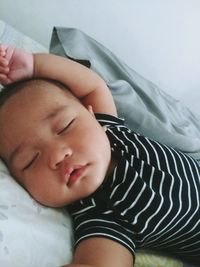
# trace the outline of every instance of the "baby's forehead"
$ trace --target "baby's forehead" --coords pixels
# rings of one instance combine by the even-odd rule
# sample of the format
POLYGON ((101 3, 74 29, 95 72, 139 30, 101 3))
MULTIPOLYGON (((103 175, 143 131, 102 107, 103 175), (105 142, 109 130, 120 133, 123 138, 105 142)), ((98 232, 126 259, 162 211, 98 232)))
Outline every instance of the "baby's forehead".
POLYGON ((33 86, 31 83, 31 86, 26 86, 22 88, 14 93, 5 97, 5 101, 4 102, 0 108, 0 121, 4 121, 11 118, 15 115, 13 112, 17 113, 15 114, 20 114, 20 112, 27 112, 30 114, 26 114, 28 119, 32 112, 33 112, 37 110, 37 109, 41 109, 41 111, 43 107, 60 104, 67 102, 68 97, 66 93, 62 90, 55 86, 47 85, 49 84, 43 84, 45 85, 41 87, 39 86, 35 87, 35 83, 33 86))
MULTIPOLYGON (((56 97, 66 99, 64 100, 68 100, 72 99, 78 101, 79 101, 70 91, 70 90, 59 83, 55 82, 43 81, 36 84, 34 82, 32 85, 32 83, 27 86, 23 89, 24 95, 25 97, 29 96, 32 100, 33 97, 38 97, 44 99, 48 98, 48 101, 54 101, 56 97)), ((44 101, 44 104, 48 102, 44 101)))
POLYGON ((46 91, 46 94, 50 93, 52 89, 54 93, 54 95, 61 92, 59 91, 61 91, 65 92, 65 96, 69 96, 70 98, 70 93, 68 89, 65 86, 58 82, 44 79, 32 79, 30 80, 17 82, 9 85, 3 88, 3 89, 0 93, 0 108, 11 98, 16 95, 20 94, 21 100, 23 100, 23 97, 28 96, 31 98, 32 96, 38 94, 36 93, 40 93, 41 90, 50 90, 48 91, 50 92, 46 91))

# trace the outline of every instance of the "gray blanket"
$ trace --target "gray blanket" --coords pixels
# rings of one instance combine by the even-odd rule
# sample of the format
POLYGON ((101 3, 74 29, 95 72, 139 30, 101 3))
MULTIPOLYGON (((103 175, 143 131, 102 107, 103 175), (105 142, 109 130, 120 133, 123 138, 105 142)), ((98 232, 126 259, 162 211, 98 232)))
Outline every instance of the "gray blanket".
POLYGON ((54 27, 50 47, 50 52, 59 55, 81 60, 81 63, 88 65, 94 70, 105 80, 112 92, 118 111, 119 116, 125 118, 127 125, 133 130, 151 138, 189 154, 196 159, 200 161, 200 116, 194 114, 179 101, 168 95, 154 84, 142 77, 118 58, 110 51, 102 45, 81 31, 76 29, 59 27, 54 27))

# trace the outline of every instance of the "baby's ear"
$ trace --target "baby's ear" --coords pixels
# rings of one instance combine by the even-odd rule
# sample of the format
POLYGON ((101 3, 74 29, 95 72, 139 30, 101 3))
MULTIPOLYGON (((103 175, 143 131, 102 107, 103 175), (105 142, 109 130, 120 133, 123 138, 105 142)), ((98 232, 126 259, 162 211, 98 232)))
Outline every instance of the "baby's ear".
POLYGON ((90 114, 95 117, 92 106, 90 105, 88 105, 87 108, 90 114))

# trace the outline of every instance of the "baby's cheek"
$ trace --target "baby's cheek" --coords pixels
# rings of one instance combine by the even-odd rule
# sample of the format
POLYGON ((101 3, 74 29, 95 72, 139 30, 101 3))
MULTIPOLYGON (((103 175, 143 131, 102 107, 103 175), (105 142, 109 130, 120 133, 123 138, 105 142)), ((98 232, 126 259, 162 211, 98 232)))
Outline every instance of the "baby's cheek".
POLYGON ((23 182, 24 186, 28 192, 32 195, 36 195, 43 191, 43 187, 44 187, 42 180, 42 177, 38 175, 35 173, 27 173, 22 179, 22 184, 23 182))

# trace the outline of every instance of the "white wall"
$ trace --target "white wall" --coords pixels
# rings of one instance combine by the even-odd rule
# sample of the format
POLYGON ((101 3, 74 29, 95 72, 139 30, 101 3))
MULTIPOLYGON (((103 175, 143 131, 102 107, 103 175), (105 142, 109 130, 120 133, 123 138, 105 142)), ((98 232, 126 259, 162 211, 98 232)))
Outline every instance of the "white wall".
POLYGON ((182 100, 195 111, 200 114, 200 108, 197 100, 200 96, 200 0, 91 0, 4 0, 0 0, 0 19, 4 20, 45 45, 48 46, 53 25, 72 27, 76 27, 84 31, 108 47, 127 63, 142 75, 151 80, 175 97, 182 100))

